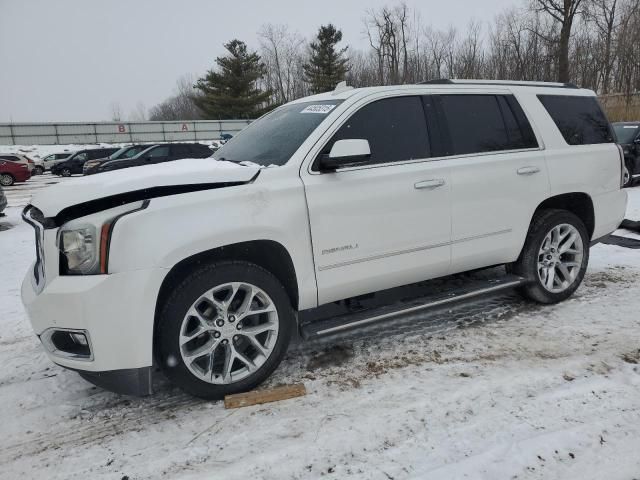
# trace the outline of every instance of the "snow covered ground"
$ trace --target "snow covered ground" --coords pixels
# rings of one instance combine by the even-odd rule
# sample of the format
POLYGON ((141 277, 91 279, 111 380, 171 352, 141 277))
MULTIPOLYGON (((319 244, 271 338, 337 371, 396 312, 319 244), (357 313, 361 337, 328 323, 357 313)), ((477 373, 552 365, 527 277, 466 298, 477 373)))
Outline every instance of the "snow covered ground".
MULTIPOLYGON (((541 307, 508 295, 442 314, 414 317, 319 342, 295 345, 268 385, 303 381, 309 393, 303 398, 229 411, 219 402, 207 402, 188 397, 159 379, 155 396, 144 398, 123 397, 94 388, 76 374, 51 364, 33 335, 19 299, 19 284, 34 254, 33 231, 19 220, 20 206, 26 204, 31 190, 59 180, 46 175, 8 192, 10 205, 0 227, 0 478, 111 479, 318 479, 589 479, 640 479, 640 251, 609 245, 594 246, 586 282, 571 300, 555 306, 541 307)), ((640 187, 630 190, 629 219, 640 220, 640 187)))

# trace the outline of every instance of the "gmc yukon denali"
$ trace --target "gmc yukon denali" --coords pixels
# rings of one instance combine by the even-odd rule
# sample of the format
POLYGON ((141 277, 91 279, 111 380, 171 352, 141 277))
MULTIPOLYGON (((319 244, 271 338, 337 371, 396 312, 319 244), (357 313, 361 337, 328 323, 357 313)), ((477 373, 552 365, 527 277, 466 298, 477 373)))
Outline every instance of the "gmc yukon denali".
POLYGON ((353 89, 341 83, 335 91, 292 101, 257 119, 209 158, 159 164, 83 178, 55 185, 37 194, 22 216, 35 229, 36 258, 22 285, 22 298, 34 329, 52 361, 101 386, 122 393, 151 394, 152 372, 160 369, 175 384, 193 395, 213 399, 254 388, 275 371, 296 331, 304 338, 322 336, 510 288, 543 305, 562 301, 574 293, 586 272, 590 245, 616 229, 623 218, 627 197, 621 187, 624 158, 593 92, 569 84, 449 80, 422 84, 353 89), (500 273, 495 277, 431 296, 419 291, 426 280, 487 268, 500 273), (391 301, 391 292, 419 290, 410 300, 391 301))

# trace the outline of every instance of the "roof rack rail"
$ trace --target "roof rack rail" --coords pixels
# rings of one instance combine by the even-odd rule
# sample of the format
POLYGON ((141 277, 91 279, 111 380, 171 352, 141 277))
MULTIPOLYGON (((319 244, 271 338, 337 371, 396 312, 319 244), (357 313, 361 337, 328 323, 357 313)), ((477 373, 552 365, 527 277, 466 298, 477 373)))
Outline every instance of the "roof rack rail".
POLYGON ((452 85, 456 84, 461 85, 482 85, 499 86, 503 85, 508 86, 538 86, 548 88, 556 88, 579 89, 579 87, 572 83, 568 82, 563 83, 543 82, 511 81, 497 81, 475 80, 458 80, 448 79, 435 79, 419 82, 419 84, 446 85, 452 85))

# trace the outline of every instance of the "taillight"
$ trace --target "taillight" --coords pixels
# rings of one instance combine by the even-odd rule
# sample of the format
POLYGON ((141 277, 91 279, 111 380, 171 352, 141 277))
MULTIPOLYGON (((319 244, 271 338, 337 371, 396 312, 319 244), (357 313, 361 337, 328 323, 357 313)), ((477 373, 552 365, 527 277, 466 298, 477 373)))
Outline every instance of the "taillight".
POLYGON ((623 188, 624 184, 624 171, 625 167, 624 152, 622 147, 618 144, 616 144, 617 147, 619 152, 620 164, 620 187, 623 188))

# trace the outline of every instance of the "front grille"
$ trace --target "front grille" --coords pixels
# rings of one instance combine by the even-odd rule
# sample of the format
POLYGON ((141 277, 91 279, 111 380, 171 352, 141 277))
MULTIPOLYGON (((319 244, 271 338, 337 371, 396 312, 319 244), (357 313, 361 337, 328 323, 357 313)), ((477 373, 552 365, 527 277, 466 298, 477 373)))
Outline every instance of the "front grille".
POLYGON ((33 276, 35 283, 36 289, 39 293, 44 288, 45 280, 44 264, 45 260, 44 255, 44 226, 43 224, 44 216, 40 210, 30 205, 28 205, 24 210, 22 214, 24 221, 32 226, 35 232, 36 260, 33 270, 33 276))

